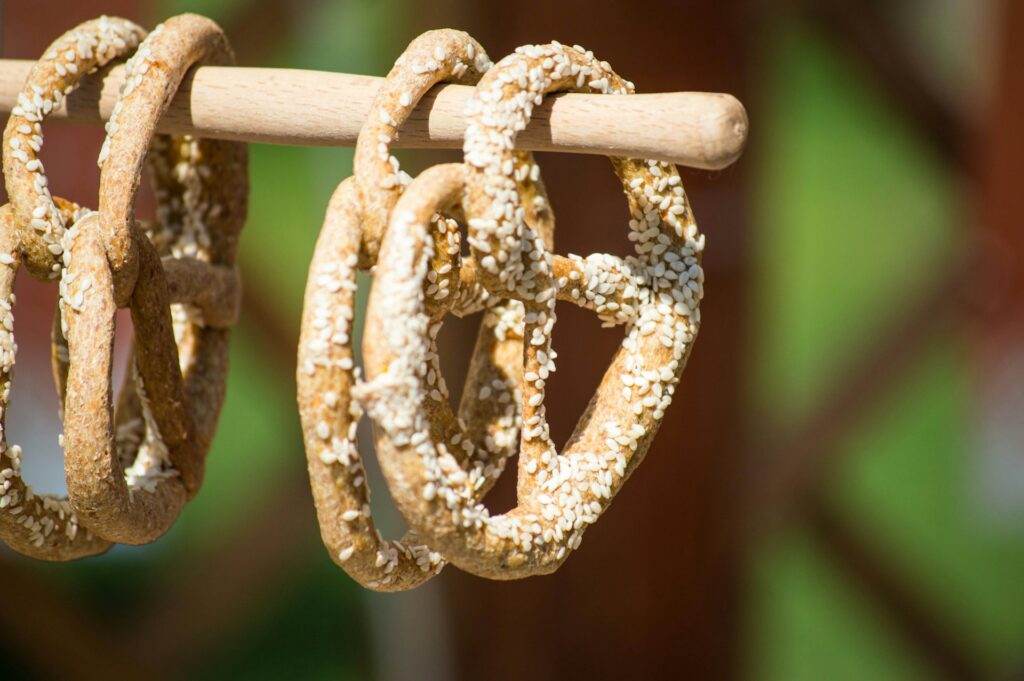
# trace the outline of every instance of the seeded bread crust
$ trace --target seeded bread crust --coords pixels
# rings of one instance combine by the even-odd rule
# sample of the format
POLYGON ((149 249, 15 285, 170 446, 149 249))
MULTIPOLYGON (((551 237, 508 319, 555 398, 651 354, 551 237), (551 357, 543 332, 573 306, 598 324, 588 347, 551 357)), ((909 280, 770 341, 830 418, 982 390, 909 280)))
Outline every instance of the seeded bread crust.
MULTIPOLYGON (((429 31, 413 41, 396 63, 377 97, 356 146, 354 176, 341 184, 331 200, 310 269, 305 300, 297 376, 299 404, 311 482, 323 539, 332 559, 364 586, 385 592, 414 588, 436 574, 445 565, 440 555, 411 533, 397 541, 383 540, 373 523, 363 465, 357 448, 356 427, 362 412, 357 400, 359 378, 354 367, 351 328, 356 289, 355 271, 373 266, 389 213, 411 179, 401 171, 389 148, 399 128, 422 96, 438 82, 474 83, 491 64, 481 46, 460 30, 429 31)), ((480 499, 496 480, 512 451, 518 431, 517 388, 521 380, 522 306, 490 298, 482 288, 460 285, 460 240, 455 215, 432 214, 429 219, 434 253, 429 280, 422 285, 432 316, 429 333, 431 349, 425 365, 429 378, 429 407, 438 434, 453 442, 453 454, 474 474, 474 494, 480 499), (451 408, 437 353, 436 335, 447 312, 462 315, 487 308, 471 363, 458 417, 451 408)), ((550 239, 554 229, 549 210, 531 211, 530 219, 550 239)), ((525 181, 522 191, 544 194, 541 185, 525 181)))
MULTIPOLYGON (((149 543, 164 533, 201 485, 205 459, 225 392, 228 330, 217 322, 231 322, 238 298, 217 301, 199 293, 214 283, 236 280, 233 264, 242 225, 247 184, 244 144, 186 138, 155 138, 155 126, 189 68, 196 64, 231 64, 234 58, 218 25, 197 15, 181 15, 168 20, 148 35, 126 66, 126 80, 113 111, 99 161, 101 168, 99 210, 94 222, 87 223, 65 240, 86 253, 83 275, 95 285, 86 292, 84 305, 67 313, 72 367, 93 352, 87 330, 112 318, 117 306, 130 307, 136 336, 144 341, 135 345, 135 389, 146 430, 139 445, 147 465, 134 489, 114 448, 109 391, 75 403, 83 409, 67 416, 69 448, 65 458, 70 502, 93 531, 119 543, 149 543), (134 204, 147 151, 151 147, 161 209, 158 229, 145 236, 134 224, 134 204), (161 255, 182 261, 173 268, 178 296, 195 293, 173 309, 161 255), (210 319, 194 303, 204 296, 210 319), (86 433, 107 432, 106 441, 86 433)), ((101 352, 112 352, 104 335, 101 352)), ((226 284, 237 295, 237 282, 226 284)), ((74 255, 68 277, 79 260, 74 255)))
MULTIPOLYGON (((587 51, 555 44, 521 48, 491 69, 483 49, 463 32, 446 30, 424 33, 397 61, 358 140, 354 174, 332 196, 307 285, 298 371, 299 403, 311 480, 323 537, 333 559, 366 587, 385 591, 412 588, 436 574, 447 560, 472 573, 500 580, 553 572, 565 560, 645 455, 674 392, 698 330, 703 281, 700 259, 703 245, 674 165, 635 159, 611 159, 630 203, 633 257, 554 255, 553 218, 533 157, 514 151, 514 140, 544 96, 559 91, 629 94, 634 88, 587 51), (564 451, 555 450, 546 421, 545 382, 555 367, 551 339, 557 298, 595 311, 606 325, 625 325, 625 339, 564 451), (478 82, 469 110, 464 163, 435 166, 413 181, 401 171, 389 148, 416 102, 437 82, 478 82), (382 540, 371 518, 365 474, 356 446, 356 425, 364 408, 373 417, 383 475, 411 530, 401 541, 382 540), (444 315, 485 311, 458 414, 450 409, 436 343, 444 315), (357 270, 375 267, 364 343, 367 383, 354 368, 351 334, 357 270), (518 507, 494 517, 481 502, 514 451, 519 433, 518 507), (457 218, 467 223, 472 257, 462 261, 457 218)), ((0 430, 1 490, 0 536, 19 552, 60 561, 106 551, 112 542, 145 543, 163 534, 201 484, 204 462, 223 399, 227 365, 227 329, 237 318, 239 286, 234 261, 248 191, 244 144, 155 136, 157 122, 190 65, 232 63, 231 51, 217 25, 193 14, 173 18, 142 40, 142 30, 123 20, 100 18, 61 36, 34 71, 4 135, 4 167, 12 203, 0 209, 0 427, 6 412, 14 361, 12 285, 21 263, 37 278, 61 278, 60 314, 52 335, 54 372, 64 414, 69 501, 35 495, 20 477, 20 452, 0 430), (50 196, 39 155, 42 119, 75 87, 77 76, 127 54, 138 42, 102 148, 99 213, 50 196), (130 307, 136 334, 131 377, 114 406, 110 386, 116 308, 130 307), (160 206, 155 226, 135 222, 134 203, 148 149, 160 206)))
POLYGON ((583 48, 555 44, 520 48, 484 75, 469 106, 464 166, 439 166, 422 173, 401 196, 385 233, 368 306, 364 347, 367 382, 359 394, 378 427, 377 452, 392 495, 410 527, 459 568, 492 579, 512 579, 553 572, 580 543, 585 529, 596 520, 646 453, 675 390, 698 329, 703 276, 699 263, 705 240, 698 233, 675 167, 654 161, 611 159, 631 207, 630 236, 637 254, 626 258, 601 255, 556 257, 526 219, 527 199, 515 187, 523 169, 512 150, 516 132, 526 127, 533 106, 554 91, 629 94, 633 87, 583 48), (454 443, 439 434, 429 404, 430 313, 423 292, 433 254, 428 221, 434 212, 457 211, 460 205, 469 227, 469 242, 477 263, 459 282, 470 287, 482 286, 491 297, 520 299, 525 307, 521 436, 517 508, 494 517, 472 492, 474 482, 462 462, 450 454, 454 443), (563 452, 559 453, 551 440, 545 416, 544 383, 555 365, 550 343, 556 297, 595 311, 607 325, 625 325, 625 338, 563 452))
POLYGON ((103 552, 114 542, 145 543, 163 534, 197 488, 223 398, 227 365, 227 329, 237 318, 240 288, 233 263, 239 231, 244 223, 248 187, 244 144, 154 136, 155 124, 192 63, 231 63, 231 54, 218 27, 202 17, 185 15, 171 19, 144 39, 144 31, 126 20, 104 17, 78 26, 54 42, 34 69, 4 136, 4 167, 11 205, 0 210, 0 299, 5 319, 0 374, 3 383, 2 418, 6 410, 15 350, 13 339, 13 281, 22 260, 36 278, 60 278, 59 314, 52 333, 54 371, 65 423, 63 439, 69 500, 36 495, 20 478, 20 449, 0 440, 10 464, 0 472, 10 483, 0 501, 0 538, 20 552, 50 560, 67 560, 103 552), (100 214, 51 196, 37 155, 42 142, 40 122, 76 86, 78 77, 134 50, 101 155, 100 214), (132 311, 135 339, 130 376, 117 400, 116 418, 111 396, 114 319, 118 300, 132 311), (147 148, 158 202, 157 225, 136 224, 133 205, 147 148))
MULTIPOLYGON (((116 60, 124 59, 134 51, 145 35, 145 30, 129 21, 114 17, 101 17, 83 23, 68 31, 52 43, 32 68, 5 129, 3 143, 3 173, 13 212, 14 225, 26 268, 37 279, 57 279, 62 269, 62 237, 75 211, 61 211, 58 200, 51 197, 39 153, 43 143, 41 124, 47 115, 62 104, 66 96, 76 89, 84 76, 116 60)), ((64 208, 78 208, 67 203, 64 208)))
MULTIPOLYGON (((32 69, 5 128, 3 143, 3 168, 10 204, 0 209, 0 314, 4 319, 4 329, 0 333, 2 397, 0 404, 0 425, 5 423, 16 353, 13 331, 14 281, 22 263, 36 279, 51 280, 61 276, 64 265, 63 237, 68 226, 89 212, 76 204, 51 195, 40 155, 43 142, 41 123, 76 88, 84 75, 131 53, 146 34, 142 28, 120 18, 101 17, 75 27, 55 40, 32 69)), ((102 553, 112 545, 80 524, 78 516, 68 501, 49 494, 38 495, 21 477, 21 447, 8 443, 5 428, 0 434, 0 472, 5 482, 0 504, 0 538, 19 553, 46 560, 69 560, 102 553)), ((52 366, 63 415, 69 368, 68 349, 57 311, 52 332, 52 366)), ((102 377, 94 371, 93 375, 102 386, 102 377)))
MULTIPOLYGON (((67 500, 53 495, 37 494, 21 476, 22 453, 20 447, 6 441, 6 418, 15 360, 14 327, 14 281, 24 258, 22 244, 17 236, 16 223, 11 203, 0 208, 0 317, 2 324, 0 331, 0 424, 0 474, 4 491, 0 497, 0 538, 15 551, 39 559, 55 561, 71 560, 104 552, 112 545, 80 524, 76 513, 67 500)), ((54 369, 62 406, 66 382, 66 347, 55 342, 54 369)), ((73 220, 73 212, 69 210, 62 215, 64 219, 73 220)), ((99 380, 100 376, 94 373, 93 378, 99 380)), ((60 334, 59 326, 55 333, 60 334)))

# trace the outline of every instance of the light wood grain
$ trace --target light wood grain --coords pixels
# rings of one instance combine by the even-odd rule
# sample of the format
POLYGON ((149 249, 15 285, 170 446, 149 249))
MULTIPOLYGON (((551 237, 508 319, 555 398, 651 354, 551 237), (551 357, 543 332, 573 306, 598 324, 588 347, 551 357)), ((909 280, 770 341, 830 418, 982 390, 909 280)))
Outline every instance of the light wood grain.
MULTIPOLYGON (((159 126, 162 132, 192 133, 204 137, 267 143, 320 146, 353 146, 382 78, 327 72, 285 69, 210 66, 199 68, 187 77, 159 126)), ((522 149, 651 158, 697 168, 720 169, 732 163, 742 152, 748 129, 746 112, 738 100, 728 94, 686 92, 616 96, 565 94, 551 97, 535 110, 530 125, 516 140, 522 149)), ((411 148, 461 148, 464 131, 462 112, 473 88, 449 84, 430 91, 401 130, 396 146, 411 148)), ((51 119, 98 124, 108 118, 123 77, 123 65, 91 75, 51 119)), ((0 111, 8 115, 33 63, 27 60, 0 60, 0 111)))

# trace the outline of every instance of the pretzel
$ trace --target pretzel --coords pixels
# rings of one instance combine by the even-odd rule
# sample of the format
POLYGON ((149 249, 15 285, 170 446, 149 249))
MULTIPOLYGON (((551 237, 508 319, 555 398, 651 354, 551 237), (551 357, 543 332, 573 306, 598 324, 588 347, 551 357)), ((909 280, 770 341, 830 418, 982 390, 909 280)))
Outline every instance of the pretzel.
POLYGON ((637 254, 624 258, 602 255, 555 257, 524 218, 529 205, 515 187, 522 171, 512 152, 516 132, 524 128, 534 107, 546 94, 564 90, 626 95, 634 88, 588 52, 555 44, 522 48, 497 64, 481 80, 469 106, 464 165, 437 166, 421 174, 402 194, 385 232, 367 313, 364 350, 368 382, 360 394, 377 424, 377 454, 394 500, 410 526, 458 568, 493 579, 512 579, 554 571, 580 543, 584 531, 601 514, 646 453, 683 370, 698 329, 703 278, 699 259, 705 240, 699 235, 676 169, 669 164, 632 159, 611 159, 631 205, 630 236, 637 254), (466 287, 483 286, 492 296, 519 298, 526 307, 518 504, 514 510, 493 517, 475 496, 466 469, 429 409, 430 313, 422 292, 433 256, 429 220, 434 211, 456 211, 463 208, 477 265, 460 279, 466 287), (556 297, 595 311, 606 325, 626 325, 625 338, 563 452, 558 453, 550 438, 544 410, 544 383, 554 366, 550 342, 556 297))
MULTIPOLYGON (((482 48, 463 31, 431 31, 416 38, 398 60, 378 94, 356 146, 354 177, 343 182, 332 197, 314 254, 306 289, 297 375, 298 394, 309 472, 323 539, 333 560, 364 586, 383 591, 409 589, 424 582, 443 568, 443 558, 411 532, 399 541, 384 541, 374 526, 369 507, 369 492, 356 442, 356 427, 362 411, 353 394, 358 393, 351 338, 356 269, 372 267, 389 213, 409 181, 388 148, 416 103, 435 83, 451 80, 474 83, 491 64, 482 48)), ((481 288, 459 287, 460 243, 456 222, 449 216, 431 215, 431 236, 437 247, 430 281, 423 285, 435 320, 430 332, 431 411, 443 431, 456 443, 455 454, 473 471, 476 497, 482 497, 503 469, 518 431, 516 390, 521 379, 521 337, 511 328, 521 317, 521 306, 496 303, 481 288), (436 351, 436 336, 444 313, 466 314, 488 306, 478 339, 459 411, 461 419, 452 414, 436 351)), ((529 218, 550 240, 554 225, 548 211, 532 211, 529 218)), ((523 192, 542 193, 544 188, 526 180, 523 192)))
MULTIPOLYGON (((40 123, 76 85, 80 76, 132 51, 145 32, 123 19, 102 17, 76 27, 54 42, 33 70, 4 135, 4 167, 11 205, 0 210, 0 297, 5 328, 0 337, 2 393, 0 424, 5 413, 14 359, 13 324, 13 281, 22 261, 36 278, 61 277, 61 300, 53 331, 54 372, 65 421, 66 474, 72 503, 49 496, 37 496, 20 477, 20 449, 0 441, 11 463, 0 472, 6 482, 0 504, 0 538, 22 553, 51 560, 67 560, 105 551, 113 540, 138 543, 158 537, 173 520, 187 495, 156 484, 158 478, 175 474, 160 469, 160 438, 152 411, 167 411, 163 401, 151 410, 138 374, 154 375, 154 358, 179 369, 172 334, 156 344, 153 326, 170 328, 166 304, 175 302, 175 313, 182 368, 190 379, 175 398, 179 405, 185 400, 198 419, 197 446, 205 453, 222 399, 226 358, 226 331, 198 326, 228 327, 237 315, 238 283, 231 262, 245 210, 244 146, 157 138, 151 158, 158 201, 159 232, 131 221, 132 248, 141 250, 145 273, 131 295, 143 303, 134 305, 137 370, 121 391, 115 423, 110 412, 110 370, 113 336, 113 308, 105 296, 106 250, 95 251, 100 228, 96 214, 50 195, 38 153, 42 143, 40 123), (219 251, 196 242, 197 228, 182 229, 183 219, 210 218, 219 251), (228 169, 216 185, 198 176, 204 168, 188 159, 203 159, 228 169), (158 280, 162 272, 158 252, 140 232, 147 228, 162 255, 177 256, 166 261, 166 291, 158 280), (125 499, 125 488, 134 516, 104 505, 125 499), (89 487, 114 489, 88 497, 89 487), (198 258, 227 262, 227 266, 202 262, 198 258), (105 478, 104 469, 117 469, 105 478)), ((211 34, 210 23, 194 16, 169 20, 173 32, 211 34)), ((117 198, 118 184, 107 181, 105 196, 117 198)), ((176 68, 171 95, 187 64, 176 68)), ((166 392, 156 380, 158 400, 166 392)), ((128 114, 129 126, 142 116, 128 114)), ((110 134, 117 130, 116 122, 107 126, 110 134)), ((153 106, 151 99, 134 106, 153 106)))
MULTIPOLYGON (((33 277, 45 280, 61 276, 64 254, 62 240, 67 226, 87 213, 73 202, 51 196, 42 162, 38 158, 43 142, 41 123, 78 85, 82 76, 130 53, 143 37, 144 30, 124 19, 103 17, 79 25, 54 41, 33 68, 5 129, 3 143, 3 168, 10 204, 0 208, 0 303, 3 328, 0 332, 0 427, 5 423, 16 350, 13 333, 14 280, 22 263, 33 277)), ((51 495, 39 495, 21 478, 21 448, 7 442, 5 427, 0 432, 3 490, 0 500, 0 538, 15 550, 33 557, 50 560, 68 560, 104 552, 111 544, 80 525, 78 516, 67 500, 51 495)), ((57 315, 53 333, 53 366, 62 413, 66 394, 68 352, 57 315)))
POLYGON ((201 484, 204 463, 225 393, 228 329, 238 305, 233 265, 239 233, 244 222, 247 185, 244 144, 184 137, 154 140, 153 172, 156 178, 159 229, 147 237, 134 223, 134 204, 143 164, 158 121, 188 69, 196 63, 229 64, 234 58, 220 28, 207 18, 187 14, 171 18, 149 34, 126 65, 126 81, 113 110, 99 160, 101 168, 99 211, 64 237, 71 260, 64 273, 66 290, 62 298, 67 328, 70 363, 65 462, 70 502, 93 532, 122 543, 147 543, 165 532, 201 484), (136 336, 134 386, 145 434, 129 448, 137 454, 117 455, 108 380, 96 384, 83 367, 97 355, 111 356, 114 313, 121 307, 130 307, 136 336), (172 312, 161 254, 190 264, 175 268, 178 295, 190 294, 172 312), (202 297, 209 308, 219 305, 226 309, 206 315, 192 304, 202 297), (219 282, 223 287, 218 295, 201 295, 219 282), (135 460, 127 471, 122 460, 135 460))

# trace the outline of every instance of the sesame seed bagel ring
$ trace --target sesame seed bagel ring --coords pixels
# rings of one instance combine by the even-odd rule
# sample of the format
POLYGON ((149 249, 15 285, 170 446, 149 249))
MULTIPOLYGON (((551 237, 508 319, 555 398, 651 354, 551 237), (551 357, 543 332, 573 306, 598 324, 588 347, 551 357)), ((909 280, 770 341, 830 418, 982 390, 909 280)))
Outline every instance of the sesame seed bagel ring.
MULTIPOLYGON (((363 586, 385 592, 412 588, 429 579, 443 567, 443 558, 411 533, 397 541, 385 541, 373 525, 363 465, 357 449, 356 427, 362 411, 352 394, 358 391, 351 336, 357 269, 373 266, 388 214, 409 181, 388 148, 417 102, 435 84, 442 81, 475 82, 490 63, 482 48, 463 31, 430 31, 414 40, 398 60, 381 89, 357 141, 354 176, 343 182, 332 197, 311 264, 305 299, 297 376, 298 397, 312 488, 324 542, 332 558, 363 586)), ((435 255, 429 280, 423 285, 432 313, 429 365, 431 410, 440 431, 453 443, 453 453, 474 477, 474 492, 479 498, 494 484, 513 448, 518 431, 517 388, 521 378, 522 337, 513 327, 518 318, 521 333, 521 305, 491 300, 481 287, 460 287, 460 243, 457 224, 451 216, 432 215, 430 221, 435 255), (457 417, 450 406, 435 344, 441 318, 448 312, 467 314, 487 307, 457 417)), ((528 216, 549 239, 553 229, 549 211, 535 210, 528 216)), ((543 193, 539 184, 524 182, 523 192, 543 193)))
POLYGON ((91 531, 112 541, 135 544, 153 541, 168 529, 186 501, 197 493, 225 391, 229 326, 237 311, 239 290, 234 265, 238 235, 244 223, 248 185, 244 144, 182 137, 153 137, 156 123, 188 68, 197 62, 230 63, 233 57, 220 29, 207 18, 182 14, 150 32, 126 66, 126 81, 113 110, 100 159, 101 170, 99 211, 65 234, 64 245, 70 260, 64 271, 62 301, 69 353, 65 468, 71 504, 91 531), (128 410, 140 414, 131 437, 117 438, 111 415, 109 359, 112 349, 114 315, 118 307, 130 307, 135 334, 133 392, 126 397, 128 410), (153 176, 158 202, 157 225, 147 235, 134 221, 134 202, 146 153, 151 143, 153 176), (107 373, 99 383, 83 366, 90 361, 104 364, 107 373))
POLYGON ((482 79, 470 104, 463 171, 441 166, 422 173, 402 195, 385 234, 367 314, 366 335, 378 342, 366 344, 366 406, 378 423, 378 456, 393 497, 410 526, 451 562, 468 572, 495 579, 513 579, 554 571, 579 544, 586 527, 595 522, 645 454, 674 392, 698 329, 703 276, 699 262, 703 245, 675 168, 667 163, 629 159, 611 159, 631 205, 630 236, 637 254, 623 259, 601 253, 583 258, 553 256, 523 218, 526 206, 516 190, 512 149, 516 132, 524 128, 534 105, 550 92, 581 89, 609 93, 629 93, 633 88, 585 50, 554 45, 522 48, 497 64, 482 79), (423 368, 430 346, 427 331, 430 319, 422 291, 431 255, 428 221, 432 212, 453 210, 462 203, 478 265, 463 284, 481 284, 494 296, 513 296, 526 305, 523 399, 517 507, 496 517, 466 493, 469 482, 458 461, 449 455, 450 443, 437 436, 427 406, 423 368), (555 297, 595 310, 607 325, 625 324, 625 338, 563 452, 557 452, 548 434, 543 401, 545 380, 554 367, 550 343, 555 297))

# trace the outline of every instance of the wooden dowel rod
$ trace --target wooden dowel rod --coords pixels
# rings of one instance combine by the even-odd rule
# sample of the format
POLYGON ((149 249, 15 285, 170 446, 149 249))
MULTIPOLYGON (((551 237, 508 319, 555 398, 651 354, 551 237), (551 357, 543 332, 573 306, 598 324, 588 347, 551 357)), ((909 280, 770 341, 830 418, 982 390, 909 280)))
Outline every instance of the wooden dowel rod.
MULTIPOLYGON (((196 69, 186 79, 160 124, 161 132, 189 133, 204 137, 268 143, 320 146, 353 146, 382 78, 327 72, 286 69, 210 66, 196 69)), ((680 92, 621 96, 567 94, 551 97, 534 110, 532 123, 517 138, 522 149, 658 159, 696 168, 722 169, 739 157, 746 139, 748 123, 743 105, 729 94, 680 92)), ((396 146, 411 148, 461 148, 465 128, 462 113, 473 88, 448 84, 434 89, 426 96, 402 128, 396 146)), ((90 75, 51 118, 97 124, 108 118, 123 78, 123 65, 90 75)), ((31 68, 32 60, 0 60, 0 113, 9 114, 31 68)))

